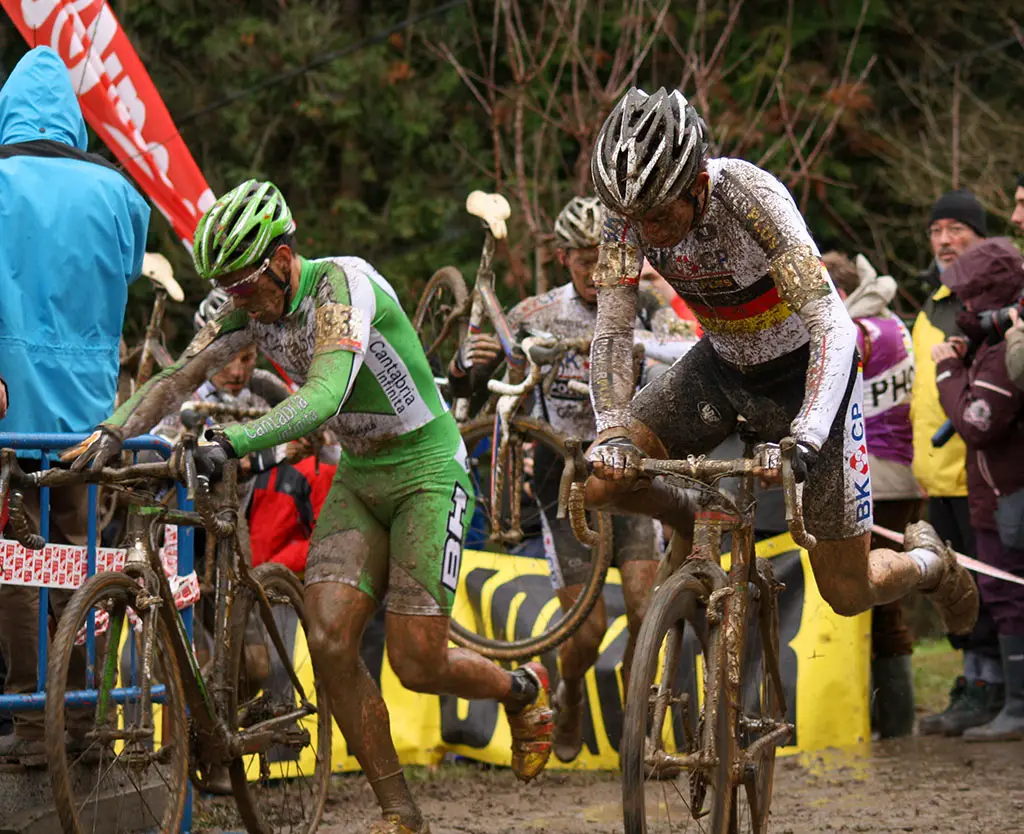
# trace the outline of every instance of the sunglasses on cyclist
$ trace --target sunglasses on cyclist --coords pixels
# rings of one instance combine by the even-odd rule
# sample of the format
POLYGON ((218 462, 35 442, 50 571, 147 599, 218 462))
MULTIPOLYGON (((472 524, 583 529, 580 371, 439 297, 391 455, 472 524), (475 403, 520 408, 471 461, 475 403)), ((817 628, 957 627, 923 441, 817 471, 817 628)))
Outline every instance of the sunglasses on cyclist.
POLYGON ((251 296, 256 290, 256 283, 268 269, 270 265, 270 260, 268 257, 261 266, 249 276, 241 280, 230 285, 224 285, 219 281, 215 281, 215 285, 231 296, 241 298, 251 296))

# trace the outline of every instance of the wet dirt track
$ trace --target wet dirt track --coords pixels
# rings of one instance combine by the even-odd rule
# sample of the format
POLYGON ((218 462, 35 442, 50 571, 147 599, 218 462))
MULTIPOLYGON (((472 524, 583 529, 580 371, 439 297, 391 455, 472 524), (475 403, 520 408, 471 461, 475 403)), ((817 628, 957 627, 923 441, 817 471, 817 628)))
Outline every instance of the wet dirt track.
MULTIPOLYGON (((937 834, 1016 834, 1024 831, 1024 742, 972 746, 954 739, 916 738, 894 742, 877 743, 851 752, 830 751, 812 756, 779 758, 777 766, 770 832, 774 834, 817 834, 821 832, 933 832, 937 834)), ((525 831, 548 831, 569 834, 613 834, 622 832, 620 790, 616 774, 551 772, 529 787, 520 788, 509 771, 479 771, 459 767, 439 775, 413 776, 412 787, 430 821, 432 834, 508 834, 525 831)), ((323 834, 357 834, 368 831, 376 817, 371 791, 362 779, 346 778, 333 782, 323 834)), ((691 820, 679 830, 700 832, 699 825, 691 820)))

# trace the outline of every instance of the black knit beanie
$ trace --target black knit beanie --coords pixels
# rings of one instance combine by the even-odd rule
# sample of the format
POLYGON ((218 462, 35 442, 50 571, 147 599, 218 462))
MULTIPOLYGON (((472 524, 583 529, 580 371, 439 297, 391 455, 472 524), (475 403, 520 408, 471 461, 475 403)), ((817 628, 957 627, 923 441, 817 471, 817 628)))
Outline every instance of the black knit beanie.
POLYGON ((982 237, 987 236, 987 228, 985 211, 972 192, 966 189, 960 189, 948 192, 939 198, 932 207, 930 223, 940 219, 950 219, 958 221, 970 227, 982 237))

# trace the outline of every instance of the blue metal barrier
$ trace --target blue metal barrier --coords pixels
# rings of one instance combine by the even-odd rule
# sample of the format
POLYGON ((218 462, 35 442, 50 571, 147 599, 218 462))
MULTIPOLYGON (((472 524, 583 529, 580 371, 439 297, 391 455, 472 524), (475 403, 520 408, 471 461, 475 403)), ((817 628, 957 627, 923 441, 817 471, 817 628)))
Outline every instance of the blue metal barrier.
MULTIPOLYGON (((33 694, 0 695, 0 712, 39 711, 45 709, 48 644, 49 590, 44 587, 39 589, 37 693, 33 694)), ((84 434, 24 434, 0 433, 0 447, 39 452, 41 469, 50 469, 50 454, 77 445, 89 436, 84 434)), ((101 532, 97 528, 97 485, 89 484, 88 492, 87 576, 93 576, 96 571, 96 553, 101 532)), ((178 573, 185 577, 194 571, 194 530, 190 527, 178 527, 178 573)), ((166 440, 152 436, 143 436, 126 440, 124 449, 136 453, 146 451, 155 452, 166 458, 173 448, 166 440)), ((86 690, 65 692, 65 704, 76 707, 96 705, 97 693, 89 679, 86 690)), ((49 542, 50 511, 49 488, 40 488, 40 535, 49 542)), ((95 627, 90 617, 86 637, 87 666, 90 670, 95 664, 95 627)), ((118 703, 139 694, 139 687, 128 687, 110 693, 118 703)), ((191 829, 192 807, 191 786, 181 829, 185 833, 191 829)), ((184 487, 179 484, 177 488, 178 508, 191 509, 184 487)), ((193 613, 191 607, 181 612, 187 632, 191 638, 193 613)), ((153 700, 158 703, 164 699, 164 686, 153 687, 153 700)))

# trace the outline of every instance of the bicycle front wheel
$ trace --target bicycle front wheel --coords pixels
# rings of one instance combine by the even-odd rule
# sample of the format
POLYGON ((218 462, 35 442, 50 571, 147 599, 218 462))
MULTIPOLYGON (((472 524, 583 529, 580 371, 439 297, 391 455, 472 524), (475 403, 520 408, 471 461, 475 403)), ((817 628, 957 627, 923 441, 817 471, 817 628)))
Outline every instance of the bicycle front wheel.
POLYGON ((460 271, 453 266, 446 266, 436 271, 427 284, 412 318, 413 325, 419 335, 420 341, 435 376, 444 376, 447 372, 448 365, 458 349, 463 335, 463 322, 468 313, 468 293, 465 281, 460 271))
POLYGON ((267 563, 254 568, 252 575, 261 585, 270 604, 270 614, 283 641, 283 657, 271 639, 265 616, 253 591, 240 590, 231 633, 230 679, 235 683, 229 699, 229 718, 233 730, 242 733, 246 755, 232 763, 229 770, 236 803, 247 830, 253 834, 309 834, 316 830, 322 816, 330 778, 332 722, 326 692, 315 676, 307 647, 307 627, 302 587, 293 573, 281 564, 267 563), (288 671, 292 668, 301 683, 305 699, 295 686, 288 671))
MULTIPOLYGON (((188 784, 188 728, 182 680, 174 653, 171 633, 158 614, 159 607, 139 604, 149 596, 132 576, 107 571, 89 578, 73 595, 61 618, 49 658, 45 723, 51 785, 57 812, 65 832, 106 831, 177 831, 184 813, 188 784), (84 688, 95 692, 96 706, 66 706, 64 695, 69 687, 69 675, 81 675, 84 666, 84 688)), ((77 679, 69 688, 82 687, 77 679)))
POLYGON ((451 620, 451 638, 460 646, 469 647, 488 658, 501 661, 520 661, 541 655, 563 643, 582 625, 600 598, 612 556, 611 517, 606 513, 588 512, 589 525, 599 533, 599 543, 590 551, 587 577, 577 598, 568 611, 561 612, 550 588, 554 554, 546 553, 551 544, 550 528, 556 523, 558 488, 565 462, 565 439, 545 422, 517 415, 505 429, 508 440, 504 461, 495 459, 494 417, 480 417, 463 426, 462 435, 469 456, 470 473, 477 495, 476 511, 466 545, 504 555, 528 554, 538 558, 506 561, 508 566, 519 565, 503 586, 502 598, 525 595, 510 628, 508 612, 492 603, 489 615, 472 604, 473 618, 468 626, 451 620), (499 511, 496 516, 490 494, 500 482, 504 487, 498 501, 499 511), (505 475, 498 479, 495 469, 500 465, 505 475))

